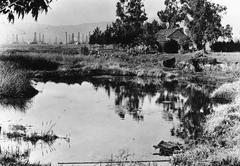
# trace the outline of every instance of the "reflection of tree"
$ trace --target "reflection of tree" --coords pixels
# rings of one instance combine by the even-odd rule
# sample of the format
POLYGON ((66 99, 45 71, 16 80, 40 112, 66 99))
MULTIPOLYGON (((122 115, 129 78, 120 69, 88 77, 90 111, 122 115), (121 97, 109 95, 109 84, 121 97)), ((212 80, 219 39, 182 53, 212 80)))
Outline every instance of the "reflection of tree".
POLYGON ((177 90, 174 92, 170 92, 166 90, 162 92, 156 102, 159 103, 163 104, 164 110, 164 112, 171 113, 170 110, 173 110, 172 114, 177 112, 177 116, 180 121, 180 124, 172 129, 172 134, 182 138, 184 139, 188 138, 191 139, 195 139, 199 137, 201 135, 203 122, 205 121, 205 116, 210 113, 211 107, 210 99, 209 96, 209 92, 204 88, 198 86, 194 84, 190 84, 190 85, 180 88, 182 89, 177 90))
MULTIPOLYGON (((182 138, 197 138, 201 134, 202 130, 202 124, 205 120, 205 116, 210 113, 211 107, 208 89, 212 90, 211 87, 207 88, 201 87, 194 84, 188 85, 186 81, 183 83, 179 83, 177 80, 173 81, 166 81, 149 79, 143 80, 145 79, 122 77, 92 77, 88 78, 84 78, 76 80, 71 80, 71 82, 78 83, 80 84, 84 81, 90 82, 96 90, 99 88, 104 88, 109 97, 113 91, 115 95, 115 110, 121 119, 125 119, 127 114, 128 115, 132 116, 134 120, 139 121, 143 120, 142 110, 141 106, 145 97, 149 96, 150 99, 155 96, 159 92, 159 96, 155 103, 160 104, 163 106, 163 115, 165 119, 169 121, 173 121, 175 116, 179 121, 179 125, 175 126, 172 130, 172 134, 178 136, 182 138)), ((206 81, 202 83, 207 84, 206 81)))
POLYGON ((31 99, 27 98, 16 99, 10 98, 3 98, 1 99, 0 100, 0 105, 5 108, 12 108, 18 111, 25 112, 26 112, 27 108, 28 110, 32 102, 31 99))
POLYGON ((125 118, 127 114, 132 116, 134 120, 138 121, 142 121, 144 118, 142 114, 142 108, 141 108, 144 99, 147 95, 152 97, 156 94, 157 90, 156 89, 156 85, 150 84, 144 84, 138 83, 129 78, 117 77, 113 77, 115 78, 105 78, 91 79, 90 81, 96 89, 100 87, 104 88, 109 96, 110 96, 111 89, 113 91, 114 91, 116 97, 115 98, 116 113, 118 114, 121 119, 125 118))
POLYGON ((210 113, 211 107, 210 99, 209 96, 209 92, 204 88, 197 86, 194 84, 190 84, 183 90, 183 94, 187 97, 187 99, 182 110, 181 109, 178 111, 178 115, 181 122, 179 129, 177 132, 182 138, 187 138, 194 139, 199 138, 199 137, 202 133, 203 128, 203 123, 205 120, 205 116, 210 113))

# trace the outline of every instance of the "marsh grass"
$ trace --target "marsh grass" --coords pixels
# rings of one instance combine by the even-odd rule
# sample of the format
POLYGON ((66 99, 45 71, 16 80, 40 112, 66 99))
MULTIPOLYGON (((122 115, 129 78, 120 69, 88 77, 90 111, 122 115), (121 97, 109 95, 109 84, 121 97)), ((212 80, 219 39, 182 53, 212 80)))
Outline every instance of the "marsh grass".
POLYGON ((40 56, 23 55, 21 54, 13 54, 11 55, 2 55, 0 56, 0 60, 4 62, 11 62, 9 63, 15 64, 16 67, 20 69, 31 70, 56 70, 58 67, 58 63, 52 61, 47 58, 40 56))
POLYGON ((37 90, 32 87, 31 82, 27 77, 26 73, 23 71, 16 69, 13 64, 12 66, 10 63, 0 63, 0 97, 3 98, 30 98, 37 94, 38 92, 37 90))
POLYGON ((13 125, 10 132, 4 132, 3 134, 7 136, 7 138, 13 140, 21 142, 21 141, 30 142, 33 144, 31 145, 35 145, 40 141, 49 145, 52 145, 59 137, 54 133, 53 128, 55 125, 56 124, 48 123, 48 129, 44 130, 43 130, 40 132, 35 132, 37 131, 30 133, 28 132, 26 127, 25 126, 13 125))

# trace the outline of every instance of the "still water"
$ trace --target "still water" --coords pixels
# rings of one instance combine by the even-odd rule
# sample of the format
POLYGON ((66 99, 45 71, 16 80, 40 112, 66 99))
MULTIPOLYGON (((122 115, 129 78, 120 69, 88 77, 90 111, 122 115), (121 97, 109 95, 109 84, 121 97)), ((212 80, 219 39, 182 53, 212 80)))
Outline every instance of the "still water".
MULTIPOLYGON (((183 142, 184 135, 195 135, 201 122, 200 115, 205 111, 200 111, 206 102, 206 100, 194 107, 190 104, 186 105, 190 98, 194 105, 194 95, 199 95, 199 93, 194 94, 193 92, 187 93, 187 90, 183 91, 181 87, 177 84, 167 84, 159 83, 158 87, 150 83, 136 79, 132 80, 119 78, 97 78, 93 80, 77 81, 74 83, 36 82, 34 86, 40 92, 35 97, 23 103, 17 105, 9 104, 3 101, 0 107, 0 121, 4 127, 14 124, 27 126, 35 131, 43 131, 52 128, 57 136, 70 138, 67 140, 63 139, 59 139, 52 144, 45 144, 40 142, 33 146, 29 143, 22 141, 20 142, 2 138, 0 143, 2 151, 7 150, 12 150, 17 147, 22 151, 27 150, 30 152, 28 158, 30 162, 34 162, 51 163, 55 165, 59 162, 86 161, 101 161, 111 159, 112 155, 117 155, 123 151, 130 154, 137 160, 167 159, 163 157, 153 155, 156 151, 152 146, 157 144, 162 140, 166 141, 183 142), (196 116, 191 114, 187 115, 187 110, 193 110, 197 112, 196 116), (195 120, 190 124, 189 118, 195 120), (184 120, 185 116, 189 120, 184 120), (183 108, 185 112, 182 112, 183 108)), ((197 96, 198 100, 204 96, 197 96)))

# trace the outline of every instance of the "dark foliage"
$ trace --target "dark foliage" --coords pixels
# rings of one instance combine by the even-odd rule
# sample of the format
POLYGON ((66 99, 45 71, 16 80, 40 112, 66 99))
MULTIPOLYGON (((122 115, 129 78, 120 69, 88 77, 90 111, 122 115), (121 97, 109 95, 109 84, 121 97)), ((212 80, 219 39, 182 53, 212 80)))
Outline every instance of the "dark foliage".
POLYGON ((173 40, 170 40, 164 44, 164 52, 169 53, 178 53, 179 47, 179 45, 177 41, 173 40))
POLYGON ((211 45, 211 47, 212 51, 217 52, 236 52, 240 51, 240 41, 235 42, 231 41, 229 42, 216 42, 211 45))
POLYGON ((32 16, 36 21, 40 12, 47 12, 49 8, 49 4, 53 1, 51 0, 0 0, 0 14, 5 14, 8 16, 8 20, 11 22, 14 22, 15 17, 22 18, 27 14, 31 13, 32 16))

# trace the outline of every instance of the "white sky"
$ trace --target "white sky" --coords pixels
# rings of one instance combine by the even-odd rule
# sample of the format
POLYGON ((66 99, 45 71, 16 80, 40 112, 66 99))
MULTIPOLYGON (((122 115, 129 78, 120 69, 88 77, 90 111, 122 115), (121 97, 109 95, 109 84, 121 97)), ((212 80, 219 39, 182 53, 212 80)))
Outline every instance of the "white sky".
MULTIPOLYGON (((111 21, 115 19, 116 2, 119 0, 55 0, 51 5, 51 9, 46 16, 44 13, 39 16, 38 23, 42 24, 59 25, 79 24, 84 23, 96 22, 107 21, 111 21)), ((228 9, 226 14, 223 19, 223 24, 229 24, 234 27, 234 32, 235 36, 240 36, 240 10, 239 8, 240 4, 240 0, 211 0, 213 1, 227 6, 228 9)), ((164 0, 144 0, 145 6, 149 18, 157 18, 156 12, 164 8, 163 4, 164 0)), ((34 22, 34 21, 30 16, 26 16, 23 22, 34 22)), ((6 22, 5 16, 0 18, 2 22, 6 22)), ((15 21, 17 22, 21 22, 23 21, 15 21)))

